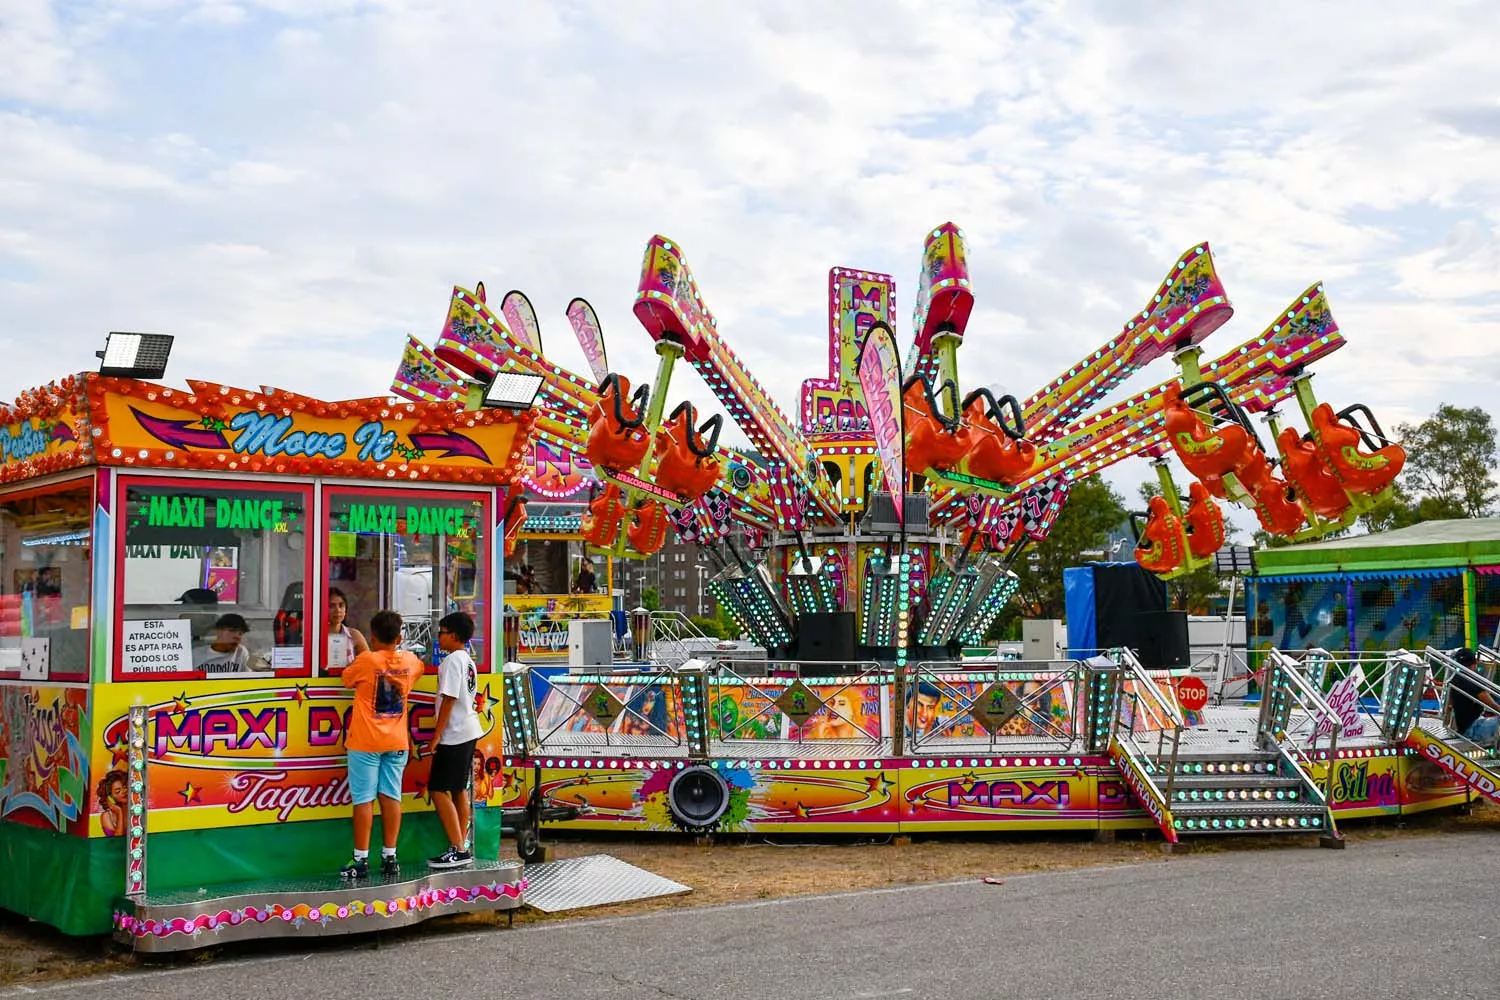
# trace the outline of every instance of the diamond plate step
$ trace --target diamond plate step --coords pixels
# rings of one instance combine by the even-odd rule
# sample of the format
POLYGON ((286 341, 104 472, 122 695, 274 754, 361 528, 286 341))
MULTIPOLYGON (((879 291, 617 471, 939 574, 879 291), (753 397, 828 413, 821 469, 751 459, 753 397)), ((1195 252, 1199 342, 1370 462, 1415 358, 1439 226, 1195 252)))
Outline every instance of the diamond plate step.
POLYGON ((1193 788, 1292 788, 1300 787, 1302 783, 1300 777, 1269 774, 1247 775, 1228 775, 1214 774, 1194 775, 1180 774, 1173 778, 1174 789, 1193 788))
POLYGON ((1261 814, 1248 811, 1223 811, 1185 814, 1174 808, 1174 827, 1180 835, 1223 834, 1325 833, 1325 815, 1321 807, 1298 806, 1297 810, 1277 810, 1272 813, 1261 814))
POLYGON ((1310 800, 1299 799, 1294 801, 1204 802, 1173 802, 1172 807, 1173 814, 1183 816, 1205 814, 1279 816, 1323 814, 1324 810, 1323 804, 1310 800))
POLYGON ((691 888, 607 855, 594 855, 526 866, 528 886, 523 900, 526 906, 549 913, 691 892, 691 888))
POLYGON ((412 861, 402 874, 389 880, 377 874, 357 880, 342 879, 338 874, 208 885, 116 899, 114 918, 114 938, 143 954, 185 951, 237 941, 271 937, 303 936, 316 937, 361 933, 414 924, 436 916, 485 910, 518 909, 526 885, 520 862, 476 859, 470 867, 435 871, 412 861))
POLYGON ((1180 784, 1174 785, 1171 800, 1174 812, 1183 806, 1201 804, 1219 804, 1229 806, 1291 803, 1310 801, 1300 781, 1286 778, 1290 783, 1269 788, 1258 786, 1195 788, 1182 788, 1180 784))

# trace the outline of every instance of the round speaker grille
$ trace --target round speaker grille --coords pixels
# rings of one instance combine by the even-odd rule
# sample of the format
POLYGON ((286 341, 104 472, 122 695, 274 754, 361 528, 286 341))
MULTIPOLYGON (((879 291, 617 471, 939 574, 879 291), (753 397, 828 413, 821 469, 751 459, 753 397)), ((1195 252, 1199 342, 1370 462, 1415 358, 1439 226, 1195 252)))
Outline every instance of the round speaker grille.
POLYGON ((694 766, 677 773, 670 783, 668 791, 668 806, 673 818, 686 828, 699 828, 713 826, 727 810, 729 803, 729 786, 717 770, 704 766, 694 766))

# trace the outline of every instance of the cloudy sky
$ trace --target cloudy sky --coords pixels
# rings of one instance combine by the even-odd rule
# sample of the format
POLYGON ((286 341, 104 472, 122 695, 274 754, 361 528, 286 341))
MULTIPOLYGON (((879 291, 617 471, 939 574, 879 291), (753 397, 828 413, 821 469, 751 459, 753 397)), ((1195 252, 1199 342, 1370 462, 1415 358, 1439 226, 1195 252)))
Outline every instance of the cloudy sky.
MULTIPOLYGON (((840 263, 894 274, 900 317, 907 321, 924 232, 949 219, 966 229, 979 305, 960 359, 966 386, 998 383, 1024 396, 1120 329, 1186 247, 1209 240, 1238 316, 1205 345, 1215 354, 1253 335, 1310 282, 1322 279, 1350 345, 1318 366, 1317 391, 1336 405, 1367 401, 1387 425, 1422 417, 1441 402, 1491 405, 1500 373, 1500 13, 1486 0, 1159 3, 1110 0, 764 2, 453 0, 0 0, 0 397, 91 364, 110 328, 177 334, 171 374, 343 397, 384 392, 406 333, 435 337, 454 283, 528 292, 552 356, 586 371, 562 312, 571 296, 586 295, 600 313, 615 368, 642 378, 652 365, 648 338, 629 314, 645 241, 658 231, 681 243, 727 339, 791 411, 800 379, 822 373, 827 268, 840 263)), ((708 395, 689 373, 672 394, 708 395)), ((1135 483, 1149 474, 1137 463, 1116 482, 1135 483)))

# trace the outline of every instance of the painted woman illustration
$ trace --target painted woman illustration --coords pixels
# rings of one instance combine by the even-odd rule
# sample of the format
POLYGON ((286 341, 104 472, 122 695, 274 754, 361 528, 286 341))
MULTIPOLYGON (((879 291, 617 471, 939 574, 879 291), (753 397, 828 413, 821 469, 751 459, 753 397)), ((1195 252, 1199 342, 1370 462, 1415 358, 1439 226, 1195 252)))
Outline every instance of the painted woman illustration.
POLYGON ((100 809, 102 827, 105 836, 118 836, 122 834, 125 826, 125 812, 127 792, 127 776, 123 770, 111 770, 102 777, 96 786, 95 797, 100 809))
POLYGON ((857 692, 842 689, 828 698, 818 718, 809 726, 806 736, 810 739, 849 739, 866 738, 870 735, 865 728, 866 724, 862 701, 857 692))
POLYGON ((619 734, 634 736, 666 735, 668 723, 667 700, 663 689, 657 686, 648 686, 630 697, 627 711, 623 713, 619 726, 619 734))

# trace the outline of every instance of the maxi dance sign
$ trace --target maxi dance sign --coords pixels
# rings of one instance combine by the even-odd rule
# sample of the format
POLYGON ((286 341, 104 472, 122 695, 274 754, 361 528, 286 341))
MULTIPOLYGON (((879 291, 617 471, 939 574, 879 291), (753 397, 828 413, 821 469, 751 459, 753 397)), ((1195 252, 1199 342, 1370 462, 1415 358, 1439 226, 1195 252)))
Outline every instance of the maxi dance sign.
MULTIPOLYGON (((153 831, 173 831, 347 817, 351 806, 344 741, 352 706, 351 692, 334 681, 321 680, 299 683, 270 678, 233 681, 188 680, 178 692, 148 706, 146 741, 150 822, 153 831)), ((127 712, 143 688, 131 685, 98 686, 90 786, 105 789, 124 775, 127 712)), ((480 741, 486 755, 499 755, 499 683, 486 675, 480 677, 477 705, 487 733, 480 741)), ((410 729, 415 741, 431 740, 436 714, 431 691, 411 694, 410 729)), ((429 761, 410 761, 402 779, 409 810, 424 796, 429 761)), ((93 836, 117 834, 98 814, 89 825, 93 836)))

